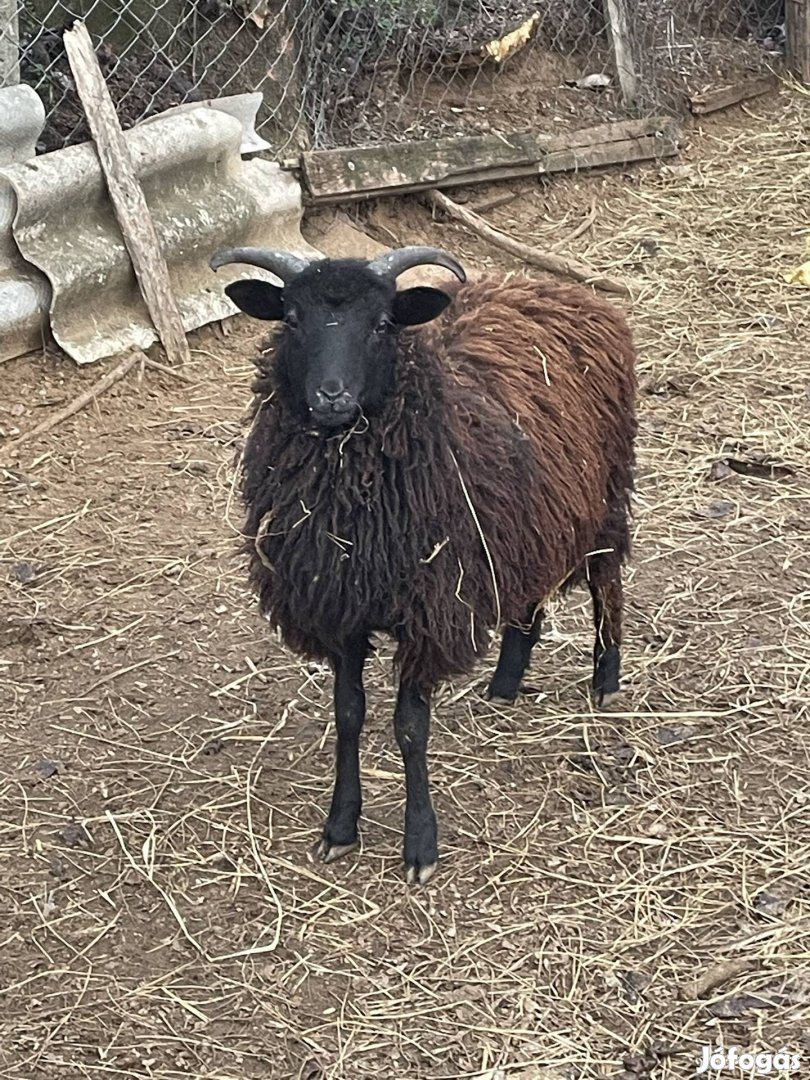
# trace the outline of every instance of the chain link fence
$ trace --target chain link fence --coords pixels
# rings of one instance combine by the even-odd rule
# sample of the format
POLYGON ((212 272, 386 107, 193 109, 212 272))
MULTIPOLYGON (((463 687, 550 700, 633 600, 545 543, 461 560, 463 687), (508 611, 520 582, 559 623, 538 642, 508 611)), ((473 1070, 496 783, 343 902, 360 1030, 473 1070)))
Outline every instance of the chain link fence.
MULTIPOLYGON (((124 127, 173 105, 215 96, 260 90, 264 97, 258 128, 279 155, 307 146, 323 147, 525 128, 560 129, 629 115, 617 87, 605 0, 219 0, 0 0, 0 6, 17 3, 19 18, 19 77, 39 92, 49 118, 38 149, 44 152, 87 139, 88 132, 62 43, 62 30, 77 17, 86 20, 124 127), (502 40, 517 29, 517 38, 502 40)), ((688 91, 762 73, 780 63, 784 47, 785 0, 624 0, 640 87, 633 112, 682 111, 688 91)))

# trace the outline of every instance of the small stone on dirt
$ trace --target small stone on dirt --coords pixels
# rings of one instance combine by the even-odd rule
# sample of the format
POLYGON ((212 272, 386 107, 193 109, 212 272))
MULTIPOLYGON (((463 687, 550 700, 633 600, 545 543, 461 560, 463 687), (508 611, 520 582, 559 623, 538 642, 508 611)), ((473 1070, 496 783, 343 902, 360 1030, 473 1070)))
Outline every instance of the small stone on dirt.
POLYGON ((35 580, 36 574, 34 567, 28 562, 23 561, 13 564, 11 571, 11 575, 13 579, 22 584, 27 584, 35 580))
POLYGON ((82 825, 74 822, 70 822, 61 829, 59 834, 64 843, 69 847, 76 848, 80 847, 88 849, 92 846, 92 842, 88 833, 82 825))
POLYGON ((788 901, 778 896, 770 894, 766 892, 761 892, 754 898, 753 907, 757 913, 773 917, 778 917, 784 914, 788 901))
POLYGON ((69 878, 69 869, 67 864, 59 855, 52 854, 49 859, 49 873, 60 882, 66 882, 69 878))
POLYGON ((722 480, 734 475, 734 470, 732 470, 724 460, 718 460, 712 463, 709 473, 710 480, 722 480))
POLYGON ((42 779, 48 779, 58 774, 60 770, 60 766, 55 762, 43 759, 38 762, 35 766, 35 770, 42 779))
POLYGON ((634 1054, 627 1057, 623 1060, 623 1066, 626 1071, 625 1076, 634 1080, 646 1080, 652 1075, 652 1071, 658 1066, 658 1058, 656 1054, 650 1051, 640 1054, 634 1054))
POLYGON ((646 974, 642 972, 629 969, 631 970, 621 971, 617 973, 620 980, 627 986, 636 992, 645 989, 650 983, 650 977, 646 974))
POLYGON ((728 516, 734 512, 736 503, 728 500, 718 500, 711 503, 704 509, 697 511, 699 516, 711 519, 720 519, 728 516))
POLYGON ((674 725, 662 726, 657 729, 656 734, 659 743, 664 746, 676 744, 685 741, 699 733, 699 729, 693 725, 675 724, 674 725))

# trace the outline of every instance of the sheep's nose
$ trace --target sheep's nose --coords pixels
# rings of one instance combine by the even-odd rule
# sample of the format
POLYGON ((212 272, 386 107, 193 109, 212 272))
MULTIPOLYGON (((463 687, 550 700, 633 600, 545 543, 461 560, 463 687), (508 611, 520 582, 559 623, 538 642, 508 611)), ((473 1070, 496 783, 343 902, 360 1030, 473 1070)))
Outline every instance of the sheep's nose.
POLYGON ((328 379, 323 382, 320 387, 318 393, 330 402, 335 402, 343 395, 345 395, 346 391, 344 383, 338 379, 328 379))
POLYGON ((312 411, 316 413, 334 412, 339 413, 347 412, 355 408, 355 402, 353 396, 346 388, 344 383, 337 379, 326 379, 315 392, 312 411))

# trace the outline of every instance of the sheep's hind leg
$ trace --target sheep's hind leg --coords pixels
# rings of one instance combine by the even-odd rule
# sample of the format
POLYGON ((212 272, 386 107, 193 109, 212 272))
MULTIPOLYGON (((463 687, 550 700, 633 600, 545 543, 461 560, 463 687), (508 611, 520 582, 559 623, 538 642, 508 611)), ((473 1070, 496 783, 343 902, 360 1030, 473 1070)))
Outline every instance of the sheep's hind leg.
POLYGON ((530 612, 526 621, 527 630, 510 625, 505 628, 496 670, 488 687, 487 696, 490 700, 512 702, 517 697, 521 682, 529 664, 532 649, 540 637, 544 611, 538 608, 530 612))
POLYGON ((402 682, 400 686, 394 718, 395 735, 403 757, 406 785, 406 799, 404 841, 404 860, 408 884, 426 883, 433 873, 438 859, 436 818, 431 801, 428 782, 427 754, 430 720, 430 694, 421 692, 412 684, 402 682))
POLYGON ((357 827, 362 805, 359 765, 359 739, 365 717, 366 702, 362 679, 363 669, 368 649, 368 639, 364 637, 350 641, 343 654, 333 656, 332 663, 335 675, 334 688, 334 704, 337 733, 336 766, 335 782, 331 806, 317 853, 324 862, 330 862, 355 848, 358 841, 357 827))
POLYGON ((592 695, 597 705, 601 707, 608 704, 620 691, 620 649, 622 638, 623 597, 620 566, 616 560, 608 558, 597 562, 591 568, 588 582, 593 604, 594 625, 596 634, 593 657, 594 666, 592 685, 592 695))

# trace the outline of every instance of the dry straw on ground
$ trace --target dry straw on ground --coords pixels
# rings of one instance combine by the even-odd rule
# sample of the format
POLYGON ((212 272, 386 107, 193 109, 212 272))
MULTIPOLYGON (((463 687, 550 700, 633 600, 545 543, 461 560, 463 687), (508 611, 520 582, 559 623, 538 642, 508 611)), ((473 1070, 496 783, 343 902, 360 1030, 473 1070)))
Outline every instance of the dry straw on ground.
MULTIPOLYGON (((432 749, 433 781, 443 829, 441 870, 428 888, 409 892, 401 882, 398 856, 403 788, 390 722, 393 694, 384 658, 373 661, 363 767, 366 801, 362 853, 325 868, 307 859, 328 797, 331 773, 330 680, 280 651, 257 621, 233 548, 236 513, 229 505, 255 332, 240 324, 227 339, 198 335, 188 385, 149 368, 39 440, 2 472, 0 855, 2 874, 0 1061, 6 1078, 353 1078, 671 1078, 689 1075, 703 1043, 810 1050, 810 804, 810 600, 809 293, 783 281, 807 247, 810 99, 787 93, 696 130, 681 164, 562 180, 492 211, 492 223, 540 245, 569 230, 596 204, 593 226, 577 243, 577 257, 643 285, 632 314, 642 355, 636 557, 628 576, 627 689, 619 710, 596 715, 585 697, 590 636, 584 602, 556 610, 519 705, 496 708, 479 695, 480 678, 446 687, 437 703, 432 749)), ((0 428, 29 427, 96 377, 51 356, 6 364, 0 428)), ((456 225, 437 225, 417 201, 378 211, 378 223, 405 241, 439 240, 475 265, 509 265, 456 225)))

